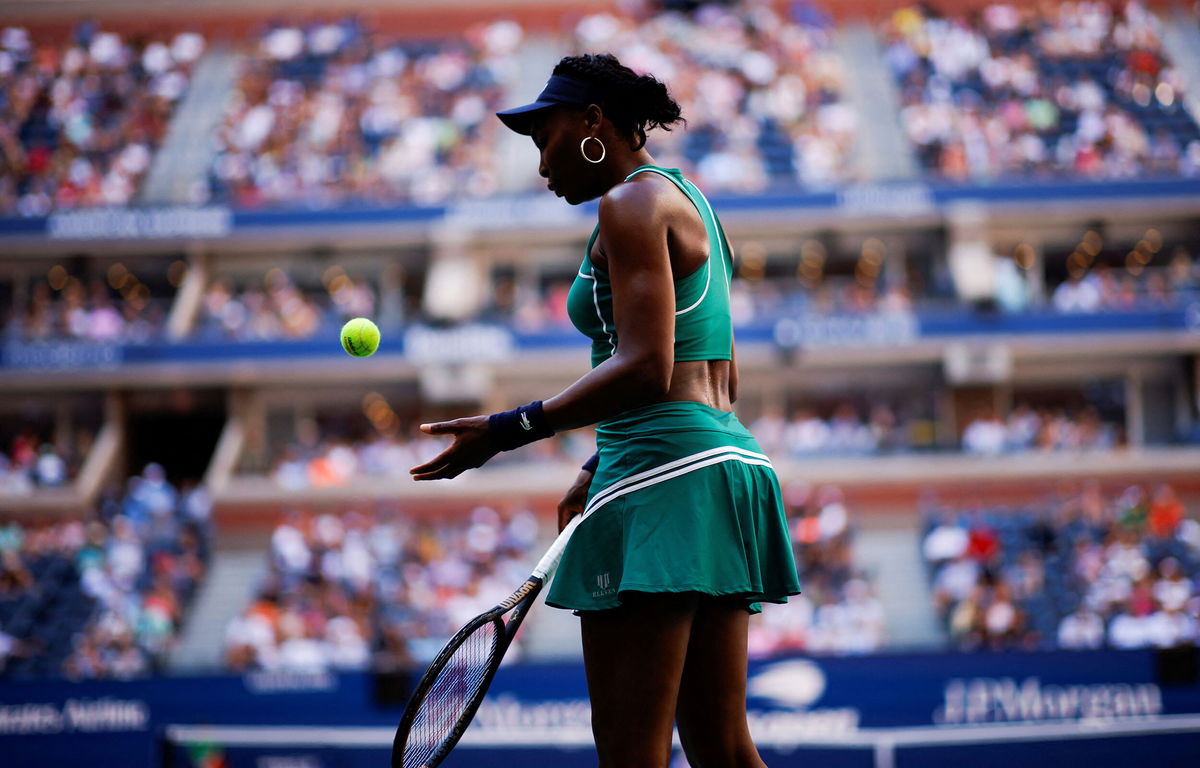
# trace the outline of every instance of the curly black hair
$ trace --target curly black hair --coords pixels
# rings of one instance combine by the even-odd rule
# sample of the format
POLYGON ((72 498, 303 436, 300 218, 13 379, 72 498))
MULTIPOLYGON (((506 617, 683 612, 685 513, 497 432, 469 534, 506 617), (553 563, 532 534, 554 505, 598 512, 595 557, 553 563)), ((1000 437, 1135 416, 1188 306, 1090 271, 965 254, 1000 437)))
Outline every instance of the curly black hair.
POLYGON ((554 67, 553 74, 564 76, 593 85, 601 99, 600 106, 617 129, 634 138, 634 150, 642 149, 646 142, 646 131, 655 128, 670 130, 672 125, 686 121, 682 118, 680 106, 669 95, 666 85, 651 75, 639 75, 624 65, 612 54, 604 53, 565 57, 554 67))

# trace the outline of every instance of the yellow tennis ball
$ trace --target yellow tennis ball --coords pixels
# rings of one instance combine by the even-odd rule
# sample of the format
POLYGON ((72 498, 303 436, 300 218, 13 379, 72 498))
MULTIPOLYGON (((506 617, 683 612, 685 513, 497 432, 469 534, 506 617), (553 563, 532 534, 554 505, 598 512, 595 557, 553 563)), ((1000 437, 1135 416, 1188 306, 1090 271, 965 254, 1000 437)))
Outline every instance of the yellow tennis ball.
POLYGON ((364 357, 369 356, 377 350, 380 342, 380 332, 378 328, 371 320, 364 318, 354 318, 345 323, 341 331, 341 338, 342 346, 348 354, 357 357, 364 357))

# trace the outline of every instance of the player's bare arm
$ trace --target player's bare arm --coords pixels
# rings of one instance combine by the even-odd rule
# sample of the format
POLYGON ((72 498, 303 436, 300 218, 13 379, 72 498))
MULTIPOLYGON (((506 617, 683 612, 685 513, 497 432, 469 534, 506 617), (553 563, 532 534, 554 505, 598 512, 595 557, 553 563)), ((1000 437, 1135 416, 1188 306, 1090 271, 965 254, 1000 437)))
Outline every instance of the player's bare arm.
MULTIPOLYGON (((543 401, 546 420, 555 431, 575 428, 597 422, 627 410, 667 399, 672 386, 674 322, 674 289, 668 245, 667 219, 674 205, 667 192, 655 184, 631 183, 616 186, 600 202, 600 241, 613 287, 614 314, 619 342, 617 353, 556 396, 543 401)), ((454 443, 437 457, 410 470, 415 480, 445 479, 482 465, 499 451, 489 437, 488 416, 477 416, 421 426, 427 434, 454 435, 454 443)))

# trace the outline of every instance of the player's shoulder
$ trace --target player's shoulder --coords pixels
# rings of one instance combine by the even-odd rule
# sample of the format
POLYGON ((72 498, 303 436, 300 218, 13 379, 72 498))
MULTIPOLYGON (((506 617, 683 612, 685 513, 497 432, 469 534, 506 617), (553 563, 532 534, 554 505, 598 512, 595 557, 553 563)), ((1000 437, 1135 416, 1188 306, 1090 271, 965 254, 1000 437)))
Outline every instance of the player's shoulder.
POLYGON ((651 222, 671 213, 677 205, 676 194, 671 182, 656 174, 644 173, 613 187, 600 198, 599 211, 601 223, 620 224, 626 222, 651 222))

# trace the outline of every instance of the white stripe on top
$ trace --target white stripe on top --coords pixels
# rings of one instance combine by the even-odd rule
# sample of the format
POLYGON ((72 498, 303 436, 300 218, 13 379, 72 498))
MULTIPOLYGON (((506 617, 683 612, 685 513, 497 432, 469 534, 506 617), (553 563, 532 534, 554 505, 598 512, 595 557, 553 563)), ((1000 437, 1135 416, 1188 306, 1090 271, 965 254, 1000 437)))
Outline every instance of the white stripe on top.
POLYGON ((612 332, 610 331, 601 311, 598 298, 598 281, 594 274, 594 267, 591 267, 593 274, 588 275, 578 271, 579 276, 592 281, 593 285, 593 302, 598 318, 601 322, 602 330, 606 333, 610 347, 610 354, 615 354, 616 348, 612 332))
POLYGON ((734 460, 749 464, 774 468, 768 457, 762 454, 730 446, 721 446, 681 458, 625 478, 610 485, 595 495, 588 504, 584 511, 585 516, 618 497, 629 493, 717 463, 734 460))
POLYGON ((716 235, 717 245, 723 267, 723 271, 726 275, 726 286, 730 285, 731 275, 725 267, 726 263, 732 264, 732 258, 726 258, 728 255, 725 251, 723 239, 720 229, 717 223, 716 215, 707 199, 703 194, 690 180, 684 179, 683 183, 690 187, 704 203, 707 210, 714 223, 716 230, 716 235))
MULTIPOLYGON (((681 310, 676 310, 674 314, 678 316, 685 314, 694 309, 702 303, 708 292, 711 281, 711 256, 706 262, 706 281, 704 289, 701 295, 692 305, 681 310)), ((655 173, 668 179, 674 184, 675 180, 668 173, 656 168, 643 168, 628 176, 625 181, 627 181, 640 173, 655 173)), ((703 196, 696 187, 685 179, 684 183, 688 184, 704 200, 703 196)), ((709 214, 713 215, 712 208, 708 206, 709 214)), ((721 245, 718 242, 718 251, 720 252, 721 245)), ((709 228, 706 226, 706 233, 709 228)), ((689 200, 695 205, 694 201, 689 200)))

